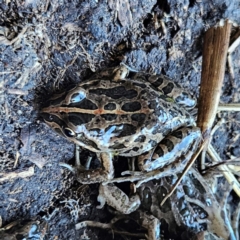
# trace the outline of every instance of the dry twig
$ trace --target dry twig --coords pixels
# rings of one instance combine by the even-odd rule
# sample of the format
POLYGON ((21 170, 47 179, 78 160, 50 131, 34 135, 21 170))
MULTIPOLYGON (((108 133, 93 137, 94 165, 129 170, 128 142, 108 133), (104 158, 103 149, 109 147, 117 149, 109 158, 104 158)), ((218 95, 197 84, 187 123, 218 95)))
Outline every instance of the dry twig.
POLYGON ((225 24, 214 28, 210 28, 205 34, 204 39, 203 56, 202 71, 200 92, 198 113, 197 126, 201 128, 203 135, 208 135, 209 134, 216 116, 218 106, 222 87, 224 76, 226 61, 227 54, 229 43, 230 35, 232 24, 228 21, 226 21, 225 24))
POLYGON ((34 167, 29 167, 29 169, 24 171, 18 172, 2 173, 0 173, 0 182, 6 181, 7 180, 11 180, 17 178, 25 178, 30 177, 34 175, 34 167))
MULTIPOLYGON (((235 177, 231 172, 227 166, 223 164, 222 164, 218 166, 219 170, 221 170, 222 173, 225 177, 229 183, 229 184, 233 186, 233 189, 240 198, 240 185, 236 178, 235 177)), ((207 151, 208 151, 208 153, 215 162, 219 162, 223 161, 221 159, 211 144, 210 144, 207 151)))
POLYGON ((240 111, 240 103, 233 103, 231 104, 219 104, 218 109, 216 110, 221 111, 240 111))

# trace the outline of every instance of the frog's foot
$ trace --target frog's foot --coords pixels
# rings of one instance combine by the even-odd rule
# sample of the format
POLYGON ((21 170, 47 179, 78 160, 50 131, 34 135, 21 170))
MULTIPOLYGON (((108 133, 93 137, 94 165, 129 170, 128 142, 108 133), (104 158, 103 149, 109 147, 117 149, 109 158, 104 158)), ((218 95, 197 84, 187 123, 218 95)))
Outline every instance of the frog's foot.
POLYGON ((118 211, 124 214, 128 214, 135 211, 140 205, 140 197, 136 194, 135 194, 129 198, 124 192, 113 184, 109 184, 105 185, 101 184, 99 188, 99 193, 98 200, 101 204, 96 208, 102 208, 106 202, 109 206, 111 206, 118 211))
POLYGON ((75 172, 77 176, 77 179, 80 183, 85 184, 97 183, 107 181, 113 178, 114 172, 114 170, 112 160, 112 154, 110 153, 101 153, 100 156, 100 160, 101 158, 103 168, 95 169, 84 169, 80 166, 81 167, 76 166, 75 168, 75 172))

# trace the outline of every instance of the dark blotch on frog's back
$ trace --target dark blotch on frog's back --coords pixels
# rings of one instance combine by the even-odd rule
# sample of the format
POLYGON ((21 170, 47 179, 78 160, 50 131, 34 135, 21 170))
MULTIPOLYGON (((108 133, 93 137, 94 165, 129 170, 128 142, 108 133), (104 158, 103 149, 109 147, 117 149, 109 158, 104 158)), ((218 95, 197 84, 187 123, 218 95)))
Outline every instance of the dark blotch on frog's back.
POLYGON ((114 144, 110 146, 109 145, 109 149, 117 149, 115 150, 125 149, 126 147, 124 144, 116 143, 114 144))
POLYGON ((165 80, 161 77, 159 77, 155 76, 156 80, 154 82, 152 78, 151 80, 151 84, 155 87, 158 88, 161 84, 162 86, 162 84, 164 81, 165 80))
POLYGON ((105 119, 107 121, 112 121, 116 119, 117 117, 117 115, 115 114, 102 114, 101 117, 105 119))
POLYGON ((113 134, 119 138, 122 137, 131 136, 136 133, 136 127, 130 124, 121 124, 117 125, 109 125, 105 130, 106 134, 109 130, 111 135, 112 134, 113 134))
POLYGON ((174 146, 173 142, 168 139, 163 139, 161 142, 161 144, 164 144, 167 148, 169 152, 173 150, 172 149, 174 148, 174 146))
POLYGON ((124 111, 128 112, 132 112, 139 111, 141 108, 141 104, 139 102, 135 101, 133 102, 128 102, 123 105, 121 109, 124 111))
POLYGON ((132 151, 138 152, 139 148, 140 147, 136 147, 132 148, 132 151))
POLYGON ((138 82, 135 82, 132 84, 141 88, 146 88, 146 84, 138 82))
POLYGON ((158 145, 155 150, 154 153, 155 153, 160 157, 162 157, 164 155, 164 151, 162 150, 161 146, 158 145))
POLYGON ((182 139, 183 138, 183 134, 182 131, 175 131, 171 133, 171 135, 177 138, 182 139))
POLYGON ((166 95, 172 92, 173 88, 174 88, 174 84, 173 83, 168 83, 164 88, 163 86, 162 90, 164 93, 166 95))
POLYGON ((158 143, 156 141, 152 140, 151 139, 148 143, 150 144, 153 149, 158 143))
POLYGON ((139 137, 135 139, 134 142, 144 142, 146 140, 146 136, 142 135, 139 135, 141 136, 137 136, 139 137))
POLYGON ((156 100, 151 100, 150 102, 149 100, 148 106, 150 109, 154 109, 155 110, 158 106, 158 104, 156 100))
POLYGON ((106 95, 106 96, 116 100, 122 98, 122 99, 126 98, 127 99, 131 99, 135 98, 138 94, 138 92, 136 90, 132 89, 128 90, 123 86, 119 86, 115 87, 107 89, 102 88, 94 89, 90 89, 89 92, 90 94, 101 95, 106 95))
POLYGON ((70 107, 74 107, 78 108, 83 109, 95 110, 98 109, 97 105, 88 99, 85 98, 79 102, 75 102, 71 103, 68 105, 66 106, 70 107))
POLYGON ((114 103, 109 103, 104 106, 104 110, 115 110, 116 108, 116 104, 114 103))
POLYGON ((120 137, 131 136, 136 133, 136 129, 137 131, 136 127, 130 124, 123 124, 122 123, 123 127, 120 134, 117 136, 120 137))
POLYGON ((68 115, 68 119, 73 125, 78 126, 82 124, 85 124, 90 122, 95 116, 94 114, 80 113, 69 113, 68 115))
POLYGON ((144 113, 136 113, 137 114, 133 114, 131 117, 132 120, 137 122, 138 124, 138 126, 144 125, 143 124, 145 120, 146 116, 144 113))

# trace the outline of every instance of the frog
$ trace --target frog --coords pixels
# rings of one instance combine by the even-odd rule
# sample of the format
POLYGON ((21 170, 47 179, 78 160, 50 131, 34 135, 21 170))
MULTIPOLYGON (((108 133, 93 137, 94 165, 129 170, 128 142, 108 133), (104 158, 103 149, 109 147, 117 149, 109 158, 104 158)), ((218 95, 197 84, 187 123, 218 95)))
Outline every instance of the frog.
MULTIPOLYGON (((160 240, 162 234, 168 232, 168 238, 175 239, 193 239, 197 236, 203 236, 199 239, 212 239, 216 240, 225 239, 229 239, 231 232, 231 227, 226 225, 226 219, 228 216, 224 215, 224 208, 217 200, 205 178, 193 166, 184 177, 177 189, 169 199, 161 206, 161 201, 177 179, 177 175, 169 177, 164 177, 160 179, 155 179, 144 183, 130 194, 131 198, 128 195, 113 184, 100 185, 98 200, 100 204, 97 208, 102 209, 106 203, 117 211, 116 216, 112 219, 110 224, 103 225, 93 221, 83 221, 76 224, 76 229, 80 229, 88 226, 110 228, 117 231, 116 223, 124 219, 131 220, 136 222, 147 230, 147 240, 160 240), (132 202, 140 202, 137 209, 132 202)), ((131 229, 132 233, 136 231, 131 229)))
POLYGON ((49 99, 40 112, 45 122, 58 133, 70 141, 81 147, 96 153, 102 165, 99 169, 94 169, 85 168, 81 165, 70 169, 76 174, 78 182, 84 184, 99 183, 106 182, 114 178, 114 171, 113 162, 114 156, 134 157, 138 157, 138 167, 142 173, 150 173, 160 168, 160 174, 158 174, 158 178, 170 175, 174 172, 181 172, 186 164, 186 159, 189 159, 196 150, 201 140, 201 131, 196 125, 194 116, 190 113, 190 109, 194 108, 196 101, 193 97, 178 84, 161 74, 155 75, 143 72, 134 71, 123 63, 120 66, 102 71, 87 80, 80 83, 72 89, 55 95, 49 99))

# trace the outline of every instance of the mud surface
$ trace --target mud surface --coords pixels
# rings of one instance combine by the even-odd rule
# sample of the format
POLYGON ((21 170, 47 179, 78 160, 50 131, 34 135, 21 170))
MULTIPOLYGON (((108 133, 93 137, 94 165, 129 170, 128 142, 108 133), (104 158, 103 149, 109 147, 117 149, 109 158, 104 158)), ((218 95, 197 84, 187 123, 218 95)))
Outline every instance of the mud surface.
MULTIPOLYGON (((49 239, 114 239, 111 232, 91 228, 80 231, 74 231, 74 224, 83 220, 109 221, 111 217, 106 208, 102 210, 96 209, 97 204, 98 185, 80 185, 68 170, 59 166, 59 162, 74 163, 74 146, 47 127, 39 116, 39 110, 44 102, 52 93, 67 89, 105 68, 119 65, 122 61, 133 68, 142 71, 165 74, 198 97, 199 91, 202 57, 202 43, 204 31, 223 19, 229 18, 240 25, 240 4, 238 0, 196 1, 192 0, 164 1, 148 0, 98 1, 94 0, 84 1, 40 1, 36 0, 16 1, 0 1, 0 165, 0 214, 3 226, 17 219, 31 219, 35 217, 49 217, 49 239), (22 178, 10 176, 22 172, 26 174, 22 178), (34 173, 30 172, 34 167, 34 173)), ((226 122, 216 132, 213 140, 214 146, 223 159, 240 155, 239 132, 240 113, 220 113, 216 119, 224 118, 226 122)), ((234 78, 226 70, 223 92, 221 99, 224 102, 239 102, 240 46, 232 55, 233 60, 234 78)), ((89 153, 83 152, 81 158, 86 159, 89 153)), ((115 239, 124 239, 120 236, 115 235, 115 239)))

